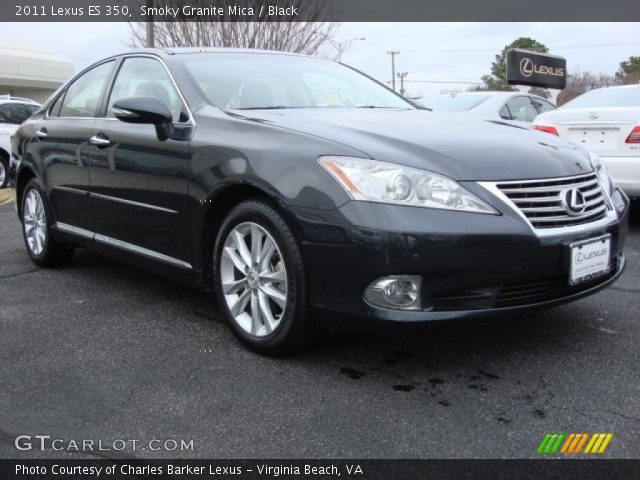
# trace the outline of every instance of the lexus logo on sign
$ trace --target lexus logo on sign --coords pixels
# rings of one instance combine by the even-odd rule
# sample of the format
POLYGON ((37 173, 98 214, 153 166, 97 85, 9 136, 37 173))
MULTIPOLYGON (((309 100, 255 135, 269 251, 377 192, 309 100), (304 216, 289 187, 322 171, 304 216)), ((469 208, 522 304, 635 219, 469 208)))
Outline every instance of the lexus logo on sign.
POLYGON ((523 76, 528 77, 532 75, 534 71, 534 67, 533 63, 530 58, 523 58, 520 63, 520 69, 521 73, 523 76))
POLYGON ((579 189, 575 188, 570 188, 564 190, 561 195, 562 199, 562 203, 564 208, 570 216, 578 216, 582 214, 585 210, 586 206, 586 202, 584 196, 579 189))
POLYGON ((547 88, 563 89, 566 85, 566 60, 561 57, 520 49, 509 49, 506 55, 506 79, 509 84, 516 85, 526 85, 547 88))
POLYGON ((526 57, 520 61, 520 71, 522 75, 526 77, 530 77, 533 73, 537 73, 543 75, 550 75, 559 77, 564 75, 564 69, 551 67, 544 65, 536 65, 530 58, 526 57))

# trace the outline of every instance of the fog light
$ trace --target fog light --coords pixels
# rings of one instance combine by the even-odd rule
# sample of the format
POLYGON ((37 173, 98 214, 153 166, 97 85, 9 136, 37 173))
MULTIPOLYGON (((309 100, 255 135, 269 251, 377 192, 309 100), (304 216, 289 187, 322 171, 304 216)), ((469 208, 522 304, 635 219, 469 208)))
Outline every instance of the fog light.
POLYGON ((392 275, 379 278, 373 282, 366 288, 364 296, 367 301, 373 305, 388 308, 414 310, 421 309, 420 292, 421 276, 403 275, 392 275))
POLYGON ((619 213, 623 212, 626 206, 625 196, 624 193, 617 189, 616 189, 612 196, 611 195, 611 199, 615 207, 618 212, 619 213))

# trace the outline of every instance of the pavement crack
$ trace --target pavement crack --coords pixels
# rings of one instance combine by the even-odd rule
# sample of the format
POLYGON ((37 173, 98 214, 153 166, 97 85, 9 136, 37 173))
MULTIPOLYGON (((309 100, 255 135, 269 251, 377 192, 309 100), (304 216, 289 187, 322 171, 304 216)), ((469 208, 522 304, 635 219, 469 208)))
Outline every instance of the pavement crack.
POLYGON ((587 409, 581 410, 577 408, 573 407, 573 410, 577 413, 587 418, 592 418, 594 417, 584 412, 605 413, 609 414, 618 416, 626 419, 635 421, 640 423, 640 417, 633 416, 624 414, 610 409, 587 409))
POLYGON ((554 398, 555 398, 555 394, 549 389, 549 385, 547 381, 541 376, 539 378, 542 385, 542 389, 546 392, 548 399, 547 397, 544 401, 545 405, 549 405, 554 398))

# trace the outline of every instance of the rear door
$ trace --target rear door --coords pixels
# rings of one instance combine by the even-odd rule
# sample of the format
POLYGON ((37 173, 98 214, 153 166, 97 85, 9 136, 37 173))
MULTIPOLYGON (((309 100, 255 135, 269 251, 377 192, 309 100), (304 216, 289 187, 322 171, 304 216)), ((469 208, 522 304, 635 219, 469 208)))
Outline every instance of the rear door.
POLYGON ((182 268, 190 268, 191 252, 188 213, 187 184, 189 168, 188 141, 171 139, 160 141, 153 125, 123 123, 115 118, 111 107, 119 99, 134 96, 154 96, 170 108, 175 125, 187 125, 191 123, 187 108, 164 64, 155 58, 147 56, 129 56, 122 60, 106 100, 103 116, 95 121, 92 133, 93 142, 87 150, 91 165, 91 196, 95 231, 105 243, 182 268))
POLYGON ((109 61, 92 68, 73 81, 56 99, 43 119, 35 123, 35 138, 29 148, 37 164, 41 166, 44 177, 43 182, 54 211, 60 229, 67 227, 87 229, 91 229, 91 218, 90 205, 88 197, 90 185, 90 172, 86 149, 105 88, 115 62, 109 61))

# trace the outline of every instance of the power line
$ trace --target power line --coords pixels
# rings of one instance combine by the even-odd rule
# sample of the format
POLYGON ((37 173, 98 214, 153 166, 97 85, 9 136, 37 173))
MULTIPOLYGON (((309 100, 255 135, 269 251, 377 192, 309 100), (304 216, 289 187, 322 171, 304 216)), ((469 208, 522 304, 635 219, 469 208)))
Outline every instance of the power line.
MULTIPOLYGON (((471 53, 496 52, 497 48, 486 48, 482 49, 433 49, 403 50, 403 52, 412 53, 471 53)), ((608 47, 617 46, 640 45, 640 42, 623 42, 619 43, 592 44, 572 45, 549 46, 549 50, 587 48, 608 47)), ((362 57, 356 58, 352 61, 361 61, 377 55, 383 54, 383 52, 373 52, 362 57)))

